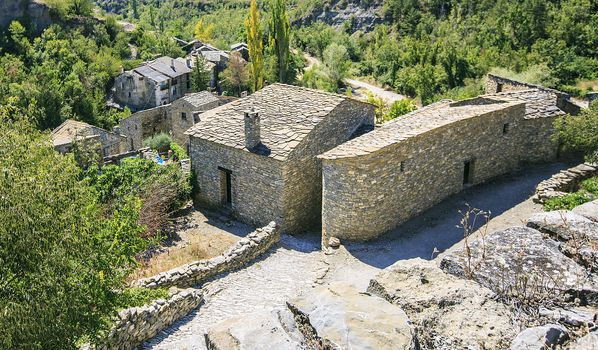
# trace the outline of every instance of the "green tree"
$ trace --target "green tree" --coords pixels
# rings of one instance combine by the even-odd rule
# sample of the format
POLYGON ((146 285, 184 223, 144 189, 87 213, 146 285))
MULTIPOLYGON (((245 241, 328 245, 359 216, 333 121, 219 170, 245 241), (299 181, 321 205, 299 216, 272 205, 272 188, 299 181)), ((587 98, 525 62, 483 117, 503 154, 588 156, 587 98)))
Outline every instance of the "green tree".
POLYGON ((276 59, 276 69, 279 82, 285 83, 290 81, 290 77, 288 75, 290 56, 290 22, 286 10, 285 0, 271 0, 270 5, 269 42, 270 49, 276 59))
POLYGON ((133 13, 133 17, 136 19, 140 18, 139 17, 139 13, 138 9, 139 3, 138 5, 138 0, 130 0, 130 6, 133 13))
POLYGON ((72 15, 89 17, 92 13, 94 4, 93 4, 92 0, 69 0, 69 11, 72 15))
POLYGON ((567 116, 559 119, 555 122, 556 134, 557 138, 561 141, 566 148, 577 151, 582 152, 588 162, 598 162, 598 102, 593 102, 588 109, 582 110, 578 116, 567 116))
POLYGON ((192 87, 194 92, 204 91, 208 89, 210 84, 211 76, 211 72, 207 65, 207 60, 201 55, 196 56, 195 64, 192 71, 191 76, 192 87))
POLYGON ((3 219, 0 225, 0 349, 76 349, 76 342, 83 336, 93 337, 99 329, 105 329, 107 320, 114 314, 116 290, 123 287, 125 278, 135 264, 134 255, 146 246, 140 235, 142 229, 137 223, 141 202, 131 199, 109 218, 103 216, 103 210, 96 200, 96 194, 86 183, 80 180, 80 170, 72 156, 63 156, 54 151, 48 135, 39 132, 5 106, 0 111, 0 156, 3 160, 0 172, 0 214, 3 219))
POLYGON ((346 47, 343 46, 336 43, 331 43, 325 50, 323 54, 323 62, 329 77, 333 85, 335 85, 337 89, 343 85, 343 80, 347 75, 350 64, 348 53, 346 47))
POLYGON ((261 29, 260 16, 256 0, 251 0, 250 8, 250 12, 245 22, 247 41, 248 45, 250 62, 249 63, 249 73, 251 81, 251 90, 254 91, 260 90, 263 86, 264 80, 264 65, 262 33, 261 29))

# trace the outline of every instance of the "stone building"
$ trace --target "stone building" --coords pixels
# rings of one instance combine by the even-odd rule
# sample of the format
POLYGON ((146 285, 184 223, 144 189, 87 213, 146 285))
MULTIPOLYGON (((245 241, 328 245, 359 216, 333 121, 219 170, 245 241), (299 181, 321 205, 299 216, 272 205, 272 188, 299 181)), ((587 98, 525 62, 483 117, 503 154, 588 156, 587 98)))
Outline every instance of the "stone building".
POLYGON ((141 66, 130 71, 126 71, 115 78, 115 91, 114 98, 117 103, 126 106, 135 111, 156 107, 170 103, 186 94, 191 88, 190 74, 192 69, 192 61, 189 59, 161 57, 153 61, 146 62, 141 66))
POLYGON ((170 104, 140 111, 133 114, 131 116, 120 121, 120 130, 127 138, 127 144, 128 150, 136 150, 143 147, 143 141, 147 138, 160 133, 165 133, 169 135, 178 143, 185 148, 188 143, 188 136, 184 134, 186 130, 199 120, 198 114, 219 106, 231 101, 228 97, 217 96, 206 91, 188 94, 170 104))
POLYGON ((374 238, 413 217, 449 196, 469 186, 478 184, 515 169, 526 162, 550 161, 557 157, 558 146, 551 138, 554 119, 564 113, 558 106, 560 96, 548 90, 528 89, 491 94, 460 102, 442 101, 396 119, 371 132, 337 147, 321 155, 323 180, 322 236, 324 246, 330 237, 352 240, 365 240, 374 238))
POLYGON ((187 131, 190 137, 190 154, 199 189, 198 200, 208 206, 229 208, 240 220, 259 225, 275 220, 288 233, 302 232, 320 223, 322 192, 321 161, 315 157, 350 139, 364 128, 372 127, 374 120, 374 106, 342 96, 288 85, 274 84, 246 97, 199 115, 200 121, 187 131))
POLYGON ((200 121, 200 114, 224 104, 222 99, 215 95, 206 91, 188 94, 182 98, 175 101, 167 108, 167 113, 170 124, 170 132, 175 142, 184 147, 187 147, 189 138, 185 133, 189 128, 200 121))
POLYGON ((89 144, 93 144, 97 149, 100 154, 104 157, 120 153, 126 150, 127 146, 126 141, 126 136, 115 132, 111 132, 86 123, 68 119, 52 131, 51 136, 54 147, 59 153, 66 153, 70 151, 74 142, 83 141, 89 144))

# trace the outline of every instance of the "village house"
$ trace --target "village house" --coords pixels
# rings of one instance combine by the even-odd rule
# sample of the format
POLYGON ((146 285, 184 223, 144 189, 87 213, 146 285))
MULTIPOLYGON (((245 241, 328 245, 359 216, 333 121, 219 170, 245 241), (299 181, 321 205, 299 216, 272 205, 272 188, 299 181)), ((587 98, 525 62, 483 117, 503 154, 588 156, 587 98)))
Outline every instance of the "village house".
POLYGON ((115 90, 114 99, 118 103, 129 108, 134 111, 142 110, 168 104, 185 95, 191 88, 190 74, 192 70, 192 62, 190 59, 176 58, 171 58, 166 56, 145 63, 141 66, 132 70, 124 72, 115 78, 115 90))
POLYGON ((259 226, 274 220, 287 232, 294 233, 303 231, 320 224, 322 191, 321 162, 315 157, 350 139, 364 128, 372 128, 374 121, 374 106, 347 97, 304 88, 280 84, 274 84, 246 97, 199 115, 200 121, 186 132, 190 137, 190 154, 199 189, 197 200, 207 206, 227 208, 240 219, 259 226))
POLYGON ((189 93, 169 104, 136 112, 129 117, 121 120, 119 130, 127 137, 128 150, 136 150, 143 147, 143 141, 149 137, 162 133, 169 134, 177 143, 186 148, 188 141, 188 137, 184 133, 186 130, 199 120, 198 114, 232 101, 230 97, 216 95, 206 91, 194 93, 189 93))
POLYGON ((126 136, 118 133, 105 130, 86 123, 69 119, 64 122, 52 131, 51 136, 54 148, 61 153, 65 153, 70 152, 75 142, 83 142, 87 145, 92 145, 102 157, 105 157, 123 152, 127 149, 126 136))
POLYGON ((246 43, 238 43, 231 45, 231 53, 234 52, 238 52, 240 53, 242 58, 246 61, 249 61, 249 51, 248 47, 246 43))

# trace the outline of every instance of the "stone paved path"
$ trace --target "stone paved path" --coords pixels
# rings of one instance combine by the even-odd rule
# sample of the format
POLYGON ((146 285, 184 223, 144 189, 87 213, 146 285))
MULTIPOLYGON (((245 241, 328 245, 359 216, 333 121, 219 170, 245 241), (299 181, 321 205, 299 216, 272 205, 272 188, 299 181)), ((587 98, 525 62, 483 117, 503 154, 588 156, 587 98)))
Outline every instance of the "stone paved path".
POLYGON ((529 199, 538 183, 567 166, 563 164, 554 164, 539 167, 469 189, 448 199, 373 242, 347 244, 330 256, 319 251, 319 237, 317 233, 295 237, 283 235, 280 245, 268 254, 244 269, 229 274, 204 286, 207 301, 199 310, 182 319, 157 337, 144 344, 143 349, 205 349, 203 335, 208 328, 232 316, 283 306, 286 300, 298 295, 317 284, 326 284, 332 281, 344 280, 365 291, 371 278, 380 270, 399 260, 414 258, 433 259, 434 247, 443 252, 459 245, 463 237, 461 230, 455 227, 460 221, 459 210, 464 208, 466 202, 477 208, 493 211, 493 218, 490 224, 490 230, 497 230, 518 225, 533 213, 540 211, 541 207, 532 203, 529 199))
POLYGON ((309 288, 321 277, 326 273, 326 265, 322 260, 324 256, 319 249, 319 237, 315 236, 299 239, 285 235, 277 248, 269 254, 254 262, 247 268, 228 274, 204 286, 206 301, 197 311, 180 320, 174 325, 144 345, 143 349, 205 349, 203 334, 212 326, 232 316, 263 310, 271 309, 278 306, 284 305, 285 301, 295 296, 305 288, 309 288))

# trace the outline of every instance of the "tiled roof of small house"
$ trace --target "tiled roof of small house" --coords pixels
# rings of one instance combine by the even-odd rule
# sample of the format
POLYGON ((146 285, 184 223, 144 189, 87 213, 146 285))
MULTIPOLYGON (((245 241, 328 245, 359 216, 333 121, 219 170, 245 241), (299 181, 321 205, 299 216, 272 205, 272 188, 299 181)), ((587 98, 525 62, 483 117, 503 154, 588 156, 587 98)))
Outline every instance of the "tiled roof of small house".
POLYGON ((245 147, 244 118, 244 112, 254 108, 260 115, 261 142, 260 153, 279 160, 285 160, 309 132, 333 111, 340 104, 349 98, 344 96, 293 86, 281 84, 272 84, 253 94, 201 114, 202 121, 196 124, 185 133, 191 136, 247 151, 245 147))
POLYGON ((189 103, 195 107, 200 107, 209 103, 215 102, 219 102, 221 100, 217 96, 207 91, 203 91, 199 92, 187 94, 181 99, 189 103))
POLYGON ((528 90, 523 90, 504 92, 486 96, 498 96, 502 98, 506 98, 526 102, 526 112, 525 119, 531 119, 549 117, 553 117, 565 114, 562 110, 557 107, 557 95, 550 90, 526 89, 528 90))
POLYGON ((167 56, 163 56, 165 57, 160 57, 155 60, 148 63, 147 65, 158 72, 171 78, 175 78, 184 74, 191 73, 191 68, 187 66, 186 60, 178 58, 174 59, 167 56))
POLYGON ((63 145, 71 143, 76 137, 81 137, 90 136, 92 131, 93 126, 89 124, 82 122, 70 119, 65 121, 59 126, 54 129, 51 134, 52 141, 54 146, 63 145))
POLYGON ((388 122, 373 131, 351 140, 319 156, 323 159, 332 159, 347 158, 370 154, 393 144, 401 142, 446 125, 462 120, 471 118, 519 104, 523 102, 490 97, 480 97, 466 101, 456 102, 445 100, 424 107, 388 122))

